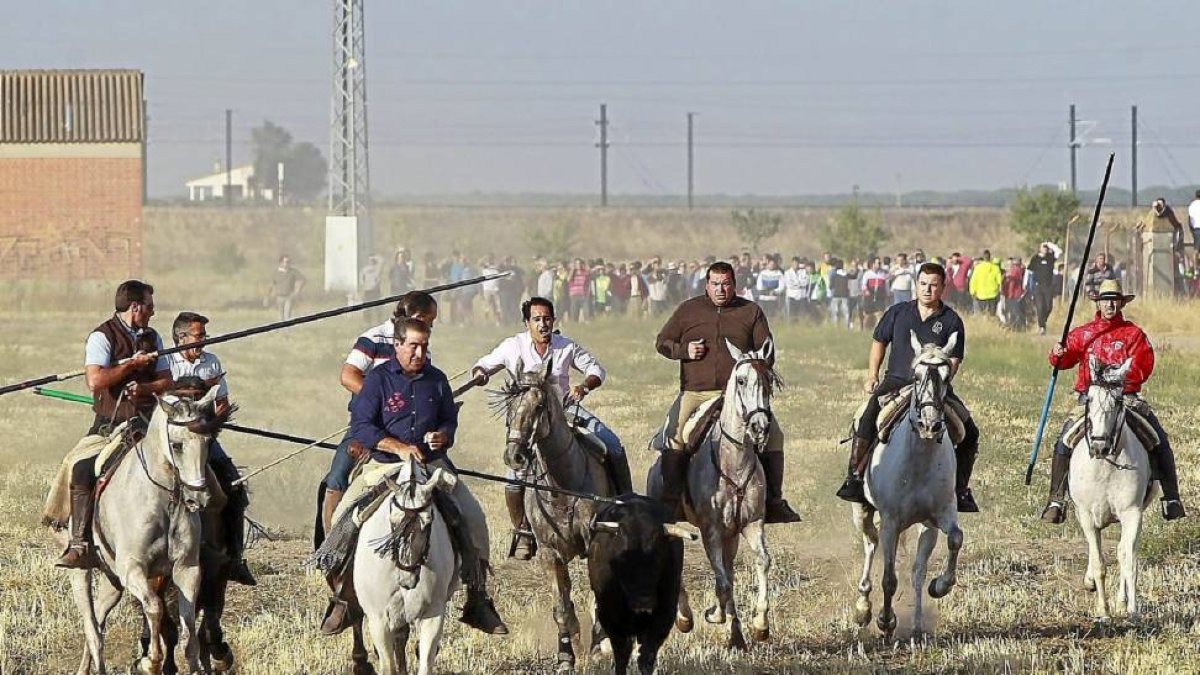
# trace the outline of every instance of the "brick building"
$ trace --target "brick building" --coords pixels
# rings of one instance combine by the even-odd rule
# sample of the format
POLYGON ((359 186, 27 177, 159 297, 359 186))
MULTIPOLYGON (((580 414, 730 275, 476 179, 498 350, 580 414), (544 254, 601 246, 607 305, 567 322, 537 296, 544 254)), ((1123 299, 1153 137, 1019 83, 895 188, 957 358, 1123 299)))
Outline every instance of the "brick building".
POLYGON ((0 71, 0 278, 115 279, 141 275, 142 268, 142 212, 144 176, 144 112, 142 72, 130 70, 37 70, 29 71, 0 71))

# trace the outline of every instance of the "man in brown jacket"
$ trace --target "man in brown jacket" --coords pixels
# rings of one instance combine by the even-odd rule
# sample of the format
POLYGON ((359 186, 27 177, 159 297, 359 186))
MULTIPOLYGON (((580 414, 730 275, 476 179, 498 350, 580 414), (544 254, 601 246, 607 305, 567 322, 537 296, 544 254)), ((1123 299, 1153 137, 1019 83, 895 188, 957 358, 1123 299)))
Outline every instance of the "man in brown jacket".
MULTIPOLYGON (((763 346, 771 334, 765 315, 758 305, 737 295, 734 269, 727 262, 715 262, 706 271, 705 295, 691 298, 680 304, 656 338, 656 350, 664 356, 680 362, 680 391, 668 416, 668 447, 662 455, 663 501, 672 519, 677 517, 689 459, 682 431, 684 424, 703 403, 722 395, 735 364, 724 343, 726 339, 742 351, 753 351, 763 346)), ((765 523, 799 522, 800 518, 781 496, 784 471, 783 436, 774 418, 765 450, 759 457, 764 469, 767 493, 765 523)))

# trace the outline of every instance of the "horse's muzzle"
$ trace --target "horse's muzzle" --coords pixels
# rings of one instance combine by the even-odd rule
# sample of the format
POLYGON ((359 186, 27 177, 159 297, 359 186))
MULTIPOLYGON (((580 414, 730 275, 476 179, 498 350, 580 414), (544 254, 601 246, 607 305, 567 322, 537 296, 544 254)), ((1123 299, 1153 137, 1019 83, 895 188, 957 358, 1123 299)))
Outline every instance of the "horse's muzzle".
POLYGON ((515 471, 523 471, 526 467, 528 463, 528 454, 526 446, 522 442, 510 440, 506 445, 503 459, 506 465, 511 469, 515 471))

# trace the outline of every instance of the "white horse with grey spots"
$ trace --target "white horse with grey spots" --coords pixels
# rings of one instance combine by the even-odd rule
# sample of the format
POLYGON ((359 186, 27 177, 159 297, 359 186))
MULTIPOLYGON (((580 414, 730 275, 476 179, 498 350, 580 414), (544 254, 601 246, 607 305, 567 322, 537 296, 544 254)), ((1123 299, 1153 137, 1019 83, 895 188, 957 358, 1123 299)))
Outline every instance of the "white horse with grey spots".
POLYGON ((864 478, 866 494, 871 505, 853 504, 853 523, 863 540, 864 560, 854 615, 855 622, 864 627, 871 619, 871 570, 876 547, 882 543, 884 562, 882 585, 885 599, 876 626, 889 637, 898 623, 892 600, 897 590, 896 557, 900 534, 914 525, 918 528, 918 543, 912 566, 913 602, 913 631, 924 631, 923 595, 928 562, 941 531, 947 535, 948 553, 946 570, 929 584, 929 594, 935 598, 944 597, 956 583, 957 560, 963 541, 963 533, 959 526, 955 488, 956 464, 954 449, 946 428, 944 406, 951 373, 950 356, 960 335, 953 333, 944 347, 921 344, 914 332, 909 335, 915 355, 913 363, 914 384, 908 411, 894 429, 886 442, 876 449, 864 478), (875 521, 876 512, 880 518, 878 528, 875 521))

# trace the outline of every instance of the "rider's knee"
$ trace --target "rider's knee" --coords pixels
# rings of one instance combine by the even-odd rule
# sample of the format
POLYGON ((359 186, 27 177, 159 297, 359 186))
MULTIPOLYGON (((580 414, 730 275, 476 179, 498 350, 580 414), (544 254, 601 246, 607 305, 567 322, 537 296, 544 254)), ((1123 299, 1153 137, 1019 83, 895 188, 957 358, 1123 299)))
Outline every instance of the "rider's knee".
POLYGON ((85 487, 90 488, 94 486, 95 482, 95 470, 96 458, 92 457, 76 462, 72 468, 70 484, 76 487, 85 487))

